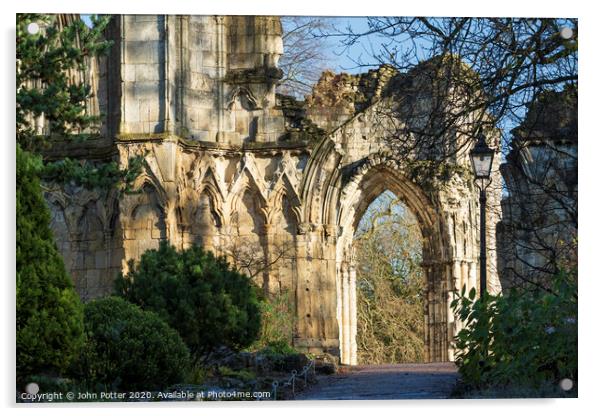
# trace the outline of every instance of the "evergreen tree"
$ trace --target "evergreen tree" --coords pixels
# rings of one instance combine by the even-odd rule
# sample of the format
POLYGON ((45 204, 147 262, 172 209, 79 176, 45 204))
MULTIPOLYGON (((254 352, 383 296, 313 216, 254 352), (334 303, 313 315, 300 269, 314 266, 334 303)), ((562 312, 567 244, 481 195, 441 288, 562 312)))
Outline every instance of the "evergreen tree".
POLYGON ((16 221, 17 238, 16 255, 16 330, 17 380, 24 380, 27 376, 44 372, 56 373, 66 369, 76 355, 83 342, 83 309, 70 278, 66 272, 62 258, 55 245, 50 227, 50 215, 42 195, 38 174, 41 167, 41 159, 22 150, 17 144, 16 221))
POLYGON ((16 81, 17 85, 16 108, 17 141, 25 151, 40 151, 49 145, 50 140, 57 138, 63 140, 73 137, 72 133, 80 133, 99 124, 100 118, 86 112, 86 104, 91 95, 91 85, 73 80, 72 73, 79 71, 85 71, 88 58, 104 53, 108 50, 110 43, 102 39, 102 33, 108 22, 108 18, 94 19, 93 28, 89 28, 80 20, 75 20, 65 27, 59 27, 56 23, 56 16, 33 14, 17 14, 16 56, 17 62, 16 81), (44 116, 47 127, 45 134, 41 136, 36 130, 32 120, 44 116), (30 33, 30 25, 36 25, 41 29, 36 33, 30 33))
POLYGON ((16 340, 17 382, 26 381, 27 377, 38 373, 59 374, 66 369, 76 356, 83 342, 83 313, 82 306, 54 242, 50 226, 50 214, 43 197, 40 178, 50 174, 53 181, 69 181, 75 179, 87 186, 97 186, 107 181, 105 173, 112 174, 114 179, 121 178, 123 173, 113 163, 105 164, 100 173, 97 167, 65 159, 53 162, 44 161, 42 152, 49 147, 54 139, 69 139, 73 133, 84 132, 100 120, 86 113, 86 102, 91 96, 90 86, 72 81, 70 72, 84 70, 86 58, 106 51, 110 45, 102 39, 102 32, 109 18, 94 19, 95 27, 91 29, 78 19, 63 28, 56 25, 56 16, 29 14, 17 14, 16 56, 17 64, 16 125, 17 157, 16 192, 17 196, 16 215, 17 236, 16 247, 16 340), (48 131, 39 136, 33 121, 41 115, 46 119, 48 131), (41 28, 37 33, 29 29, 41 28))
MULTIPOLYGON (((88 28, 82 20, 75 19, 62 26, 57 24, 58 15, 17 14, 16 67, 16 138, 22 149, 40 155, 57 141, 77 140, 83 142, 93 137, 93 133, 101 121, 101 116, 87 112, 87 104, 94 93, 84 77, 73 77, 77 73, 86 71, 91 59, 106 53, 112 44, 104 38, 104 32, 110 20, 111 16, 91 17, 92 27, 88 28), (44 132, 36 130, 35 120, 41 117, 44 121, 44 132), (40 28, 37 33, 30 33, 29 29, 32 24, 40 28)), ((44 163, 39 175, 46 181, 64 183, 72 181, 87 188, 120 186, 128 190, 142 168, 142 157, 130 158, 128 168, 121 170, 115 161, 94 163, 84 160, 74 160, 67 157, 56 160, 47 160, 43 157, 44 163)))
POLYGON ((247 347, 253 343, 259 336, 261 325, 261 313, 257 294, 259 290, 247 276, 236 271, 221 257, 217 257, 197 246, 179 252, 166 242, 162 242, 158 250, 148 250, 142 256, 138 264, 130 263, 130 272, 116 280, 117 294, 147 310, 155 312, 178 331, 190 350, 194 360, 198 362, 208 359, 221 345, 236 350, 247 347))

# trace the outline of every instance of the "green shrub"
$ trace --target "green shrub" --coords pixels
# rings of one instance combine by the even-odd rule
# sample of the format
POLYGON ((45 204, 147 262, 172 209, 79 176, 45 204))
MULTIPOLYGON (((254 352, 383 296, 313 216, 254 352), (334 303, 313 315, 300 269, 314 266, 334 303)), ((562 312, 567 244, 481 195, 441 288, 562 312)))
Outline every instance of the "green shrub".
POLYGON ((150 250, 144 253, 138 265, 130 264, 130 273, 117 279, 116 284, 117 293, 129 301, 139 305, 144 309, 156 312, 178 331, 190 349, 196 362, 206 359, 217 347, 226 346, 235 350, 247 347, 258 337, 261 321, 257 289, 248 277, 232 269, 224 258, 218 258, 196 246, 181 252, 163 242, 158 250, 150 250))
POLYGON ((50 214, 42 195, 38 173, 41 168, 41 160, 24 151, 17 144, 16 173, 16 302, 16 346, 17 380, 22 381, 34 374, 63 372, 77 355, 83 341, 83 311, 81 303, 70 278, 66 272, 62 258, 56 247, 50 227, 50 214))
POLYGON ((533 390, 550 383, 556 384, 565 377, 577 382, 577 284, 576 273, 561 272, 555 277, 550 289, 537 288, 529 291, 512 290, 507 294, 494 296, 488 295, 476 300, 474 289, 466 296, 454 300, 451 305, 465 325, 455 338, 457 349, 456 361, 464 383, 469 387, 481 389, 492 387, 523 386, 533 390))
POLYGON ((155 313, 142 310, 137 306, 117 297, 108 297, 85 304, 85 326, 88 339, 78 366, 79 376, 91 382, 98 383, 125 390, 148 389, 159 389, 182 381, 186 374, 190 364, 189 351, 177 332, 171 328, 155 313))
POLYGON ((251 350, 259 350, 267 346, 272 346, 276 345, 293 351, 292 344, 296 320, 296 316, 293 303, 289 291, 286 290, 278 294, 265 298, 260 301, 261 319, 261 324, 260 337, 248 348, 251 350))
POLYGON ((259 352, 265 355, 285 355, 298 354, 299 352, 292 347, 289 342, 281 341, 273 341, 267 343, 264 348, 262 348, 259 352))

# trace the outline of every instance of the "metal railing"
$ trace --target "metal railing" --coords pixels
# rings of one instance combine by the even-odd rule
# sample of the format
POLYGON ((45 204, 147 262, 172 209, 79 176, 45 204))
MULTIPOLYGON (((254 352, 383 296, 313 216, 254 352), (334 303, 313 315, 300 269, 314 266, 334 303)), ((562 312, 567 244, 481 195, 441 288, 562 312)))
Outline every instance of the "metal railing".
POLYGON ((289 386, 291 389, 293 399, 296 393, 295 392, 295 386, 297 379, 302 380, 304 389, 307 385, 308 381, 308 377, 311 371, 311 377, 315 378, 315 361, 311 360, 298 374, 297 370, 293 370, 290 377, 282 382, 274 381, 272 384, 272 393, 271 400, 277 400, 278 391, 279 387, 282 391, 289 386))

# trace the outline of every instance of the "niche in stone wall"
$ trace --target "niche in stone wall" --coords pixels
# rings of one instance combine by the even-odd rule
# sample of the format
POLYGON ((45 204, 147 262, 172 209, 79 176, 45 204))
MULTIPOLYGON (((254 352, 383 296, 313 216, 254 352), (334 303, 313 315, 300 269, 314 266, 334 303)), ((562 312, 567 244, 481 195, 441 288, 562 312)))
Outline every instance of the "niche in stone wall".
POLYGON ((259 199, 251 188, 247 188, 243 194, 234 217, 233 225, 234 225, 238 236, 243 237, 249 237, 258 236, 262 231, 262 226, 264 222, 259 199))
POLYGON ((235 132, 239 133, 242 142, 250 142, 255 141, 258 127, 258 117, 254 115, 254 110, 258 109, 255 97, 247 89, 241 88, 237 88, 232 92, 230 101, 228 107, 231 112, 231 122, 235 132))
POLYGON ((199 199, 199 205, 194 214, 191 232, 194 244, 200 245, 206 250, 213 250, 213 241, 218 232, 218 230, 221 226, 221 222, 216 210, 213 199, 207 191, 203 191, 199 199))
POLYGON ((274 212, 270 229, 270 252, 275 262, 272 275, 278 279, 279 290, 286 289, 292 289, 293 285, 293 279, 295 248, 295 239, 297 227, 297 221, 292 207, 291 200, 284 194, 279 196, 279 200, 274 212))
POLYGON ((226 245, 226 250, 228 255, 235 266, 250 276, 256 279, 257 284, 263 285, 262 275, 265 273, 265 234, 264 229, 265 219, 262 209, 261 200, 256 189, 252 188, 247 188, 238 202, 235 206, 231 219, 232 230, 237 238, 233 238, 226 245))
POLYGON ((70 232, 67 224, 65 212, 62 206, 57 201, 49 202, 50 213, 51 215, 50 225, 56 244, 63 258, 67 270, 70 271, 73 266, 74 257, 72 253, 70 232))
POLYGON ((147 250, 158 248, 161 241, 168 239, 167 230, 164 210, 161 204, 154 188, 149 185, 145 185, 139 194, 129 197, 136 199, 132 202, 135 208, 131 211, 130 218, 126 220, 124 224, 125 230, 125 237, 124 246, 127 259, 139 259, 142 254, 147 250))
POLYGON ((77 244, 76 253, 76 260, 74 269, 72 273, 77 291, 84 300, 99 296, 105 291, 106 282, 102 282, 101 278, 108 266, 107 259, 108 259, 104 240, 104 228, 97 211, 96 205, 96 201, 89 201, 84 207, 82 214, 77 223, 77 230, 78 236, 75 242, 77 244))

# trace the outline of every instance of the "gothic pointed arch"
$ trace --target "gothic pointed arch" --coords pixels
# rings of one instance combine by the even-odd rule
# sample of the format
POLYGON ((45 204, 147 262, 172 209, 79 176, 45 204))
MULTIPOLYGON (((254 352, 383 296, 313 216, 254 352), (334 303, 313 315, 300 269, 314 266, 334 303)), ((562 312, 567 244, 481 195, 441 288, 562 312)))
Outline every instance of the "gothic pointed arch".
MULTIPOLYGON (((258 175, 256 166, 248 161, 241 161, 240 170, 236 176, 232 185, 229 190, 229 196, 226 205, 229 209, 230 219, 231 224, 233 219, 238 219, 240 213, 244 212, 243 204, 256 215, 256 222, 265 224, 267 220, 267 211, 268 201, 266 188, 263 182, 258 175)), ((257 229, 262 228, 258 226, 257 229)))
POLYGON ((302 204, 294 187, 286 172, 279 177, 279 178, 274 186, 274 190, 270 194, 268 202, 267 221, 268 224, 272 224, 274 215, 280 212, 284 212, 282 207, 283 199, 285 202, 289 208, 288 209, 292 215, 291 220, 293 219, 295 224, 299 224, 302 220, 302 204))

